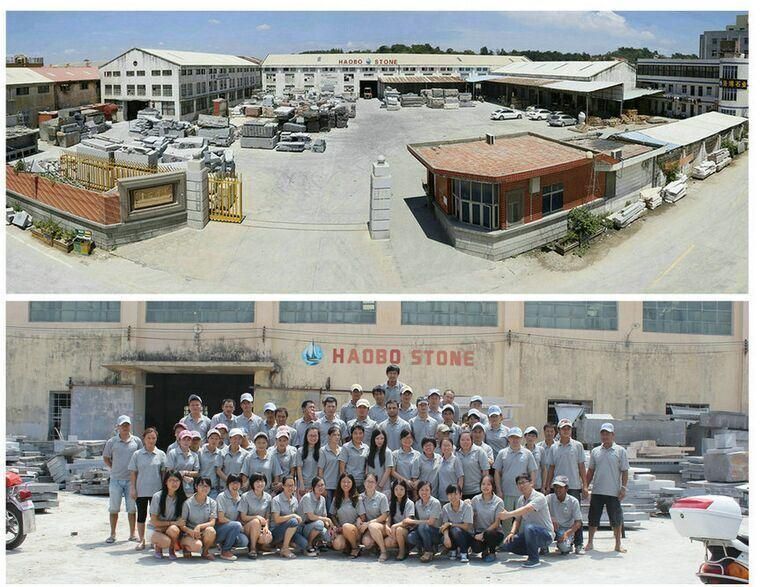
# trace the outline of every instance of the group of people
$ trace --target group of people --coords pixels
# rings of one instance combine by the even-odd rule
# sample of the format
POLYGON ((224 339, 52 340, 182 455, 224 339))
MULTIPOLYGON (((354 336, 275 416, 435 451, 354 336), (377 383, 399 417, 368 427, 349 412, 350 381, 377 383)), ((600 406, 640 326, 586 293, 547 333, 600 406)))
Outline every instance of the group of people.
POLYGON ((294 550, 312 558, 330 548, 355 558, 365 551, 376 552, 381 563, 396 549, 396 560, 404 560, 415 548, 422 563, 432 560, 436 553, 447 553, 451 559, 468 562, 470 551, 491 562, 499 549, 528 557, 522 566, 535 567, 553 543, 560 554, 588 552, 605 507, 615 538, 615 551, 626 552, 621 543, 622 508, 628 477, 627 452, 615 442, 613 425, 605 423, 600 433, 602 444, 592 449, 587 467, 584 446, 572 437, 572 423, 565 419, 544 425, 544 438, 539 441, 537 428, 506 427, 499 406, 490 406, 484 414, 482 396, 472 396, 467 414, 461 417, 452 392, 432 389, 412 403, 413 389, 399 381, 399 366, 389 365, 386 382, 372 389, 374 405, 364 398, 361 385, 352 386, 349 401, 339 408, 336 397, 325 396, 319 416, 313 400, 302 402, 302 417, 289 426, 287 410, 270 402, 264 405, 263 418, 253 413, 253 396, 245 392, 240 398, 241 414, 235 415, 234 400, 224 400, 221 412, 210 418, 202 414, 202 398, 192 394, 188 399, 188 414, 173 426, 176 439, 164 452, 157 447, 158 431, 148 426, 140 438, 132 434, 130 417, 119 416, 116 435, 107 441, 103 459, 111 469, 109 510, 111 531, 107 543, 115 542, 118 514, 124 499, 130 527, 130 540, 137 542, 136 550, 145 550, 147 513, 153 528, 150 540, 156 558, 199 555, 212 561, 216 544, 223 560, 236 560, 235 548, 247 549, 250 559, 276 548, 284 558, 295 558, 294 550), (587 544, 583 545, 582 499, 590 499, 587 544))

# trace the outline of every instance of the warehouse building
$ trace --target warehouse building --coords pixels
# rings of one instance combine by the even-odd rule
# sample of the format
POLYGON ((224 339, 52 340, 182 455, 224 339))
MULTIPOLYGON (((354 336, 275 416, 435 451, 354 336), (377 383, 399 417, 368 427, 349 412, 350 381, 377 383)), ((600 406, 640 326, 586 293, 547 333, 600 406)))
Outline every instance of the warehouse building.
POLYGON ((124 120, 133 120, 140 109, 151 107, 160 111, 163 116, 184 120, 192 120, 200 113, 212 113, 213 99, 224 98, 231 105, 250 97, 260 86, 259 62, 257 58, 184 51, 132 48, 99 67, 103 99, 115 103, 121 108, 124 120))
POLYGON ((730 56, 713 59, 639 59, 637 65, 637 84, 644 88, 661 90, 658 94, 647 97, 646 113, 678 118, 684 118, 714 111, 748 118, 748 58, 730 56))
POLYGON ((744 412, 748 410, 747 305, 740 302, 609 302, 334 302, 330 301, 238 302, 33 301, 7 303, 7 389, 7 433, 46 439, 55 429, 84 438, 108 436, 119 412, 130 414, 139 433, 147 425, 159 426, 164 441, 168 441, 173 423, 183 416, 188 394, 201 395, 209 417, 218 411, 222 399, 253 391, 258 412, 267 400, 288 407, 291 420, 300 417, 299 402, 308 397, 317 400, 332 392, 344 404, 351 384, 360 383, 367 393, 385 378, 385 367, 392 362, 401 366, 401 380, 412 386, 418 396, 429 388, 454 389, 458 405, 465 406, 470 395, 482 394, 486 405, 497 403, 510 407, 515 424, 541 426, 553 417, 553 405, 564 401, 619 418, 635 413, 666 413, 670 405, 686 405, 744 412))
POLYGON ((38 114, 42 112, 82 106, 99 102, 100 98, 99 73, 97 67, 57 67, 40 65, 33 67, 6 67, 6 115, 22 115, 26 126, 38 128, 38 114))
POLYGON ((512 63, 529 61, 526 57, 511 56, 449 54, 397 54, 329 53, 325 54, 270 54, 264 60, 262 66, 262 84, 267 93, 281 96, 314 92, 331 92, 337 95, 345 94, 362 97, 366 89, 375 97, 380 97, 379 88, 386 85, 387 78, 406 77, 426 77, 441 76, 464 79, 478 75, 487 75, 492 70, 512 63))
POLYGON ((620 115, 625 109, 638 108, 641 99, 646 96, 659 93, 658 89, 638 88, 635 68, 624 60, 609 61, 583 61, 517 62, 494 69, 488 77, 471 79, 475 85, 474 92, 489 101, 513 105, 519 109, 534 105, 553 110, 560 110, 573 114, 583 112, 587 115, 607 117, 620 115))

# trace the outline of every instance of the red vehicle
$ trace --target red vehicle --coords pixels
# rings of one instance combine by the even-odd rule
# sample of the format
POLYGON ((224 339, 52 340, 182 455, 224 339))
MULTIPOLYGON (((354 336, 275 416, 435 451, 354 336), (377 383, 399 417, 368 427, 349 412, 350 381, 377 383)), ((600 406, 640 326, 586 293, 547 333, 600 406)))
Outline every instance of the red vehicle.
POLYGON ((34 505, 31 499, 31 492, 18 474, 11 471, 6 471, 6 550, 15 549, 23 543, 27 535, 35 530, 35 512, 34 505))

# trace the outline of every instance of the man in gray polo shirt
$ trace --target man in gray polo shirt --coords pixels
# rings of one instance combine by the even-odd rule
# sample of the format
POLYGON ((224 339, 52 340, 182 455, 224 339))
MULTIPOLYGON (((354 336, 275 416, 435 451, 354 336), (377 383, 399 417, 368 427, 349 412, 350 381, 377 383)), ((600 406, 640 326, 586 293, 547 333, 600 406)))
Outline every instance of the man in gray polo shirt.
POLYGON ((432 418, 428 415, 428 400, 421 396, 417 401, 417 416, 409 422, 415 441, 414 445, 418 451, 420 449, 423 438, 436 438, 437 425, 437 421, 432 418))
MULTIPOLYGON (((339 409, 339 417, 345 422, 347 422, 355 418, 356 414, 356 404, 362 396, 362 386, 358 384, 353 384, 350 389, 351 399, 339 409)), ((346 439, 347 435, 342 438, 346 439)))
POLYGON ((399 402, 402 388, 405 387, 403 383, 399 381, 400 367, 392 364, 387 367, 386 372, 387 382, 384 384, 385 394, 384 402, 393 399, 399 402))
POLYGON ((399 414, 401 418, 408 422, 413 418, 417 416, 417 411, 416 406, 412 404, 413 392, 409 386, 403 386, 401 391, 399 400, 400 404, 399 410, 399 414))
POLYGON ((369 411, 369 417, 377 423, 375 424, 380 424, 386 420, 388 416, 385 403, 386 403, 386 392, 383 385, 376 385, 372 390, 374 402, 369 411))
POLYGON ((498 405, 493 405, 488 408, 489 425, 486 429, 485 438, 485 442, 492 447, 494 459, 497 459, 499 451, 507 447, 509 442, 507 438, 509 428, 502 423, 503 418, 501 409, 498 405))
POLYGON ((436 388, 433 388, 428 391, 427 397, 428 405, 428 415, 435 420, 439 424, 443 422, 443 418, 441 414, 441 394, 440 390, 436 388))
POLYGON ((201 412, 203 407, 202 400, 199 395, 191 394, 188 399, 189 414, 180 420, 185 425, 187 430, 195 430, 199 432, 202 437, 206 437, 207 433, 211 426, 211 420, 201 412))
POLYGON ((249 393, 243 393, 240 397, 240 405, 242 410, 241 414, 235 417, 234 423, 234 427, 241 429, 244 433, 249 441, 252 441, 256 434, 262 429, 263 419, 252 411, 253 403, 253 396, 249 393))
MULTIPOLYGON (((496 486, 496 492, 504 501, 505 509, 512 509, 520 495, 518 486, 516 482, 517 477, 523 474, 534 480, 537 470, 537 465, 534 457, 531 452, 522 446, 522 430, 517 427, 512 427, 508 433, 508 446, 500 451, 494 463, 494 478, 496 486)), ((512 525, 511 520, 507 520, 503 525, 505 532, 510 532, 512 525)))
POLYGON ((357 402, 356 411, 356 418, 353 419, 347 422, 347 430, 351 431, 352 427, 357 424, 363 426, 364 430, 364 436, 363 443, 369 446, 373 430, 377 427, 377 423, 369 417, 370 402, 364 397, 357 402))
POLYGON ((296 432, 291 444, 296 447, 302 447, 306 432, 311 425, 316 425, 316 406, 313 400, 305 400, 301 403, 302 417, 296 420, 293 425, 296 432))
POLYGON ((322 401, 323 409, 323 413, 318 417, 317 424, 320 430, 320 441, 322 445, 326 445, 328 438, 328 432, 331 427, 338 427, 342 439, 346 438, 347 434, 347 428, 346 423, 336 414, 337 404, 337 399, 333 396, 326 396, 322 401))
POLYGON ((234 412, 235 405, 233 399, 224 399, 221 405, 222 411, 214 415, 211 419, 210 427, 214 427, 218 424, 222 423, 226 425, 228 431, 236 427, 234 412))
POLYGON ((554 527, 556 544, 561 555, 569 554, 573 546, 574 535, 582 526, 582 516, 580 504, 576 498, 567 493, 569 480, 564 476, 558 476, 552 481, 553 492, 546 496, 554 527))
POLYGON ((587 476, 586 485, 593 482, 591 494, 591 501, 589 510, 588 531, 589 535, 586 550, 591 550, 593 546, 593 538, 598 526, 602 514, 603 506, 607 508, 610 524, 614 534, 615 542, 614 550, 622 553, 627 551, 621 544, 623 517, 621 502, 625 498, 628 479, 629 464, 626 449, 614 442, 614 427, 612 423, 605 423, 601 426, 600 433, 601 445, 594 448, 591 452, 587 476))
POLYGON ((533 568, 540 565, 539 555, 540 549, 547 548, 554 539, 554 532, 553 525, 545 495, 535 490, 528 474, 522 474, 517 477, 516 481, 520 495, 514 510, 501 512, 498 517, 503 521, 513 518, 514 522, 511 531, 504 540, 504 548, 508 551, 518 555, 527 554, 528 560, 522 564, 522 568, 533 568))
POLYGON ((551 481, 548 477, 551 453, 555 442, 556 426, 548 421, 543 428, 544 439, 537 444, 543 449, 543 454, 541 458, 541 478, 543 493, 547 493, 546 488, 551 485, 551 481))
POLYGON ((139 542, 136 532, 136 503, 130 494, 130 474, 129 465, 133 454, 144 446, 141 439, 131 433, 131 419, 126 415, 121 415, 117 421, 118 434, 107 440, 104 448, 102 457, 104 462, 110 469, 109 492, 109 509, 110 535, 105 541, 110 544, 116 542, 116 528, 121 504, 124 497, 129 524, 130 541, 139 542))
POLYGON ((392 452, 401 448, 401 442, 400 433, 405 429, 410 430, 410 424, 400 417, 398 403, 394 400, 388 400, 386 403, 386 410, 388 416, 386 420, 378 424, 378 429, 384 431, 387 437, 387 446, 392 452))

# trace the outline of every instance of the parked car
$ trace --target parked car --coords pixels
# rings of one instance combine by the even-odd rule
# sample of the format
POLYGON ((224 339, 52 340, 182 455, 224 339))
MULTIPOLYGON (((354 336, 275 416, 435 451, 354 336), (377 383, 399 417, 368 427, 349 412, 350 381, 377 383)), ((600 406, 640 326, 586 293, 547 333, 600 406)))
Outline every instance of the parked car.
POLYGON ((527 106, 525 110, 526 113, 529 113, 533 111, 539 110, 541 107, 537 105, 529 105, 531 106, 527 106))
POLYGON ((569 126, 577 124, 577 120, 573 117, 568 115, 560 115, 549 119, 548 124, 551 126, 569 126))
POLYGON ((491 115, 491 120, 502 120, 519 119, 523 118, 523 114, 521 111, 514 109, 500 109, 495 111, 491 115))
POLYGON ((531 120, 546 120, 551 113, 551 111, 546 109, 541 109, 539 110, 535 110, 528 113, 528 118, 531 120))
POLYGON ((549 120, 555 117, 557 117, 561 115, 565 115, 566 113, 563 111, 552 111, 547 120, 549 120))

